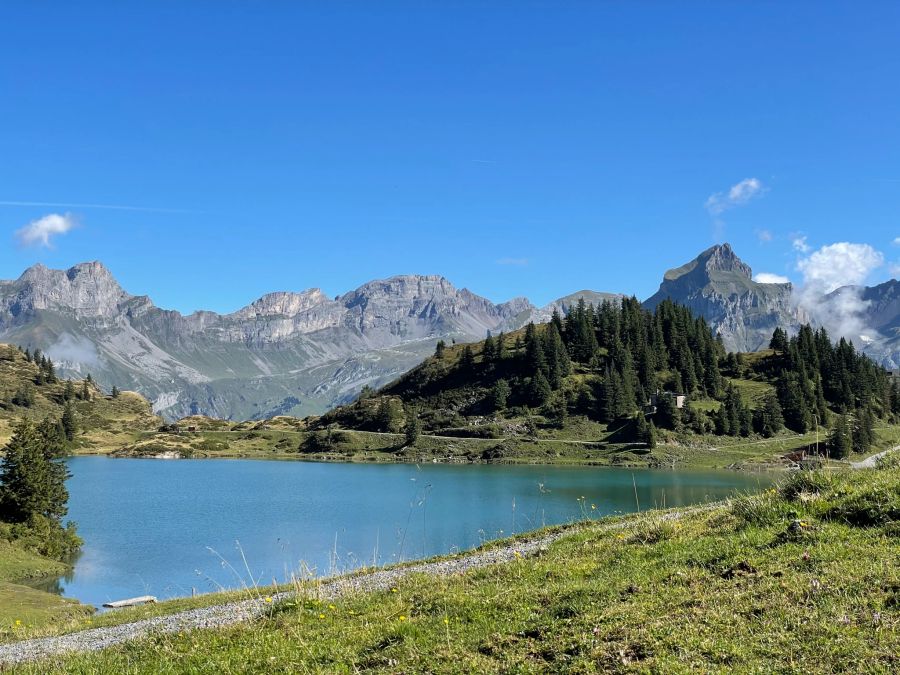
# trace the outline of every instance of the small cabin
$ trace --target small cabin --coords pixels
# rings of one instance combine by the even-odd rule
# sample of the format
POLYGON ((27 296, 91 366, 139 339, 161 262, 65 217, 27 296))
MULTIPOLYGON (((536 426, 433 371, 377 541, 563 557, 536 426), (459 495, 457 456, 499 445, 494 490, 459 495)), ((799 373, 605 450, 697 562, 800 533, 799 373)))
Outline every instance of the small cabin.
POLYGON ((659 403, 663 397, 667 397, 673 399, 677 409, 683 409, 686 402, 686 395, 672 392, 660 392, 658 391, 650 396, 649 407, 656 409, 659 405, 659 403))

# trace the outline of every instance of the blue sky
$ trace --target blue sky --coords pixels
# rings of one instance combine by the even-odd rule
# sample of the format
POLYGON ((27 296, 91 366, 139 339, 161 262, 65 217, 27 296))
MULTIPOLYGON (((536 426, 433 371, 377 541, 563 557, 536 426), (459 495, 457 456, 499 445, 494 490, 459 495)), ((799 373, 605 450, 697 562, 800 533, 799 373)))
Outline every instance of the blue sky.
POLYGON ((664 270, 685 262, 716 241, 729 241, 753 269, 803 282, 818 271, 846 268, 846 280, 880 281, 898 272, 900 228, 900 3, 605 3, 597 2, 293 3, 4 3, 0 6, 0 202, 0 278, 14 278, 36 261, 58 268, 97 258, 109 266, 127 290, 169 308, 232 311, 268 291, 321 287, 328 294, 343 293, 368 280, 403 273, 437 273, 496 301, 523 294, 539 304, 581 288, 652 295, 664 270), (840 241, 870 246, 825 248, 840 241))

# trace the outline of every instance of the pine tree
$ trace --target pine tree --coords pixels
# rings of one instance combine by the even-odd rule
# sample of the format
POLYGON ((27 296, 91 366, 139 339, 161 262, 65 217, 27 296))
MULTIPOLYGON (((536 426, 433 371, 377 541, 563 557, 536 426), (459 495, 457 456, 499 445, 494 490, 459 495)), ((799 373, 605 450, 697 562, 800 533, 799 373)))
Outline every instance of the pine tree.
POLYGON ((487 400, 489 406, 492 412, 499 412, 506 408, 508 398, 511 392, 509 385, 505 379, 500 378, 493 385, 488 395, 487 400))
POLYGON ((465 373, 470 373, 474 371, 475 367, 475 360, 472 348, 467 344, 463 349, 459 363, 459 369, 465 373))
POLYGON ((644 414, 639 412, 635 418, 634 431, 635 441, 639 443, 647 444, 649 439, 649 424, 644 414))
POLYGON ((663 393, 657 396, 655 419, 660 427, 671 430, 676 430, 680 427, 681 417, 681 412, 677 407, 677 403, 675 397, 663 393))
POLYGON ((438 359, 442 359, 444 355, 446 348, 446 344, 444 340, 440 340, 436 343, 435 350, 435 357, 438 359))
POLYGON ((383 398, 380 402, 376 415, 376 423, 379 429, 384 432, 396 433, 400 430, 402 422, 402 414, 399 403, 395 399, 389 398, 383 398))
POLYGON ((532 377, 529 385, 528 394, 530 402, 534 407, 542 406, 547 403, 552 393, 551 386, 541 370, 538 370, 536 374, 532 377))
POLYGON ((770 341, 769 348, 779 353, 784 354, 787 350, 788 344, 788 340, 786 332, 781 327, 777 327, 774 331, 770 341))
POLYGON ((482 362, 485 364, 491 364, 495 361, 496 355, 495 341, 489 332, 483 343, 482 352, 482 362))
POLYGON ((563 428, 568 418, 568 406, 566 398, 562 393, 556 391, 551 397, 544 410, 544 414, 550 423, 559 428, 563 428))
POLYGON ((71 380, 67 380, 64 388, 63 397, 64 401, 70 401, 76 399, 76 393, 74 385, 71 380))
POLYGON ((532 376, 539 372, 546 376, 547 365, 541 341, 537 336, 537 332, 533 323, 529 323, 526 328, 525 341, 525 363, 528 374, 532 376))
POLYGON ((859 409, 856 413, 852 430, 853 451, 857 453, 865 453, 869 451, 874 440, 875 436, 873 415, 869 407, 864 407, 859 409))
POLYGON ((498 336, 496 345, 495 354, 495 359, 498 363, 503 361, 506 357, 505 336, 504 332, 501 331, 498 336))
POLYGON ((67 512, 68 495, 65 485, 67 474, 65 466, 52 460, 47 441, 30 421, 24 419, 16 426, 12 437, 5 449, 5 453, 0 469, 0 520, 12 523, 25 523, 37 518, 44 518, 58 525, 67 512))
POLYGON ((829 456, 836 459, 843 459, 850 455, 853 449, 853 445, 852 432, 848 414, 844 413, 836 417, 833 426, 827 440, 827 444, 829 456))
POLYGON ((61 422, 64 434, 66 440, 70 442, 74 440, 79 429, 78 420, 73 403, 71 401, 66 403, 63 412, 61 422))
POLYGON ((420 421, 416 410, 412 408, 408 408, 405 415, 406 419, 404 430, 405 441, 407 446, 414 446, 421 434, 421 421, 420 421))
POLYGON ((117 386, 113 385, 111 392, 111 396, 113 399, 117 399, 120 395, 120 391, 117 386))
POLYGON ((85 401, 91 401, 91 394, 88 381, 86 378, 83 383, 80 398, 85 401))
POLYGON ((778 433, 784 426, 784 421, 782 411, 776 395, 770 392, 764 398, 754 417, 754 427, 757 432, 766 438, 771 437, 778 433))

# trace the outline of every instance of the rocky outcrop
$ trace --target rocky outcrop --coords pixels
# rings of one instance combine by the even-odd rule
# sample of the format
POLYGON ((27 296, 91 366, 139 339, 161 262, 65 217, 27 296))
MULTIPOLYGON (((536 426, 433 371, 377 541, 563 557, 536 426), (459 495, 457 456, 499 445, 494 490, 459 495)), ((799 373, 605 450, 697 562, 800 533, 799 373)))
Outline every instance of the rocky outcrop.
POLYGON ((737 257, 728 243, 709 248, 687 264, 666 272, 658 291, 643 304, 650 310, 667 298, 688 307, 697 314, 705 317, 714 331, 721 335, 726 346, 729 350, 754 351, 767 345, 775 328, 780 326, 792 332, 811 318, 793 302, 793 288, 791 284, 764 284, 753 281, 751 268, 737 257))

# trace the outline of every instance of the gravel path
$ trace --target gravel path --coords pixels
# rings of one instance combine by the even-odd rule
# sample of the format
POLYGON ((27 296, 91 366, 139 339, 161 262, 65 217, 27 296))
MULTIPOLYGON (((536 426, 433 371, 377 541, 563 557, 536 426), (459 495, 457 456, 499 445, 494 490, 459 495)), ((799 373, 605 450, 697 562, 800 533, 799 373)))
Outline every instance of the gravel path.
MULTIPOLYGON (((223 627, 250 620, 263 614, 272 606, 261 599, 247 599, 150 618, 115 626, 95 628, 59 636, 33 639, 0 645, 0 671, 4 666, 72 652, 95 651, 152 634, 181 632, 196 629, 223 627)), ((474 569, 512 561, 517 558, 535 555, 560 538, 572 533, 571 529, 533 538, 520 540, 508 545, 484 551, 476 551, 449 559, 332 578, 322 581, 316 588, 318 597, 324 600, 332 600, 347 594, 385 590, 395 587, 401 579, 412 574, 423 573, 438 576, 457 575, 474 569)), ((722 504, 714 503, 667 512, 659 517, 664 520, 676 519, 686 514, 706 511, 722 504)), ((613 530, 628 527, 632 521, 618 519, 606 524, 606 529, 613 530)), ((288 591, 270 596, 275 603, 290 597, 294 592, 288 591)))
POLYGON ((870 468, 874 468, 877 466, 878 460, 895 451, 900 449, 899 445, 875 454, 859 462, 850 462, 850 466, 855 469, 870 468))
MULTIPOLYGON (((19 663, 73 651, 94 651, 152 634, 180 632, 195 629, 222 627, 250 620, 262 614, 272 606, 259 599, 248 599, 155 617, 116 626, 96 628, 60 636, 34 639, 0 645, 0 665, 19 663)), ((450 559, 376 571, 370 573, 338 577, 324 581, 316 588, 320 597, 327 601, 350 593, 384 590, 394 587, 403 578, 411 574, 424 573, 439 576, 455 575, 477 568, 511 561, 520 556, 534 555, 562 536, 564 531, 536 538, 524 540, 511 545, 461 556, 450 559)), ((294 592, 282 592, 271 596, 274 603, 289 597, 294 592)))

